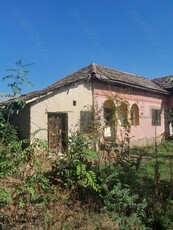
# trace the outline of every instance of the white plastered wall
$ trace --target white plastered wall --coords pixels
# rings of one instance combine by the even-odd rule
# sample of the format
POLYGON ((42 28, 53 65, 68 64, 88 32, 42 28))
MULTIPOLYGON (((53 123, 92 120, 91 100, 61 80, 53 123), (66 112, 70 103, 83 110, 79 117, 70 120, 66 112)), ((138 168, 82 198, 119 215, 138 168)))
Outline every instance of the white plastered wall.
POLYGON ((68 115, 68 131, 69 133, 74 131, 79 128, 80 111, 82 111, 86 110, 86 106, 92 105, 93 101, 92 96, 92 87, 91 83, 83 82, 79 82, 74 84, 67 87, 57 90, 57 92, 51 95, 49 95, 43 99, 40 99, 34 102, 31 106, 31 121, 30 125, 31 129, 31 134, 35 133, 36 131, 35 137, 41 139, 47 140, 48 117, 48 113, 67 113, 68 115), (73 101, 76 101, 76 106, 73 105, 73 101), (39 131, 37 130, 42 129, 39 131))

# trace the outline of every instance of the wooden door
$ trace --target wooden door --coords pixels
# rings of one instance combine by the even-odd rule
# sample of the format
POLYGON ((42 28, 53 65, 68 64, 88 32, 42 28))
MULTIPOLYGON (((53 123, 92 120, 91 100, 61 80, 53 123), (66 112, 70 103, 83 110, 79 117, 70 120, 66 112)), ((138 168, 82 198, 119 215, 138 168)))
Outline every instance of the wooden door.
POLYGON ((49 148, 52 149, 56 150, 56 152, 64 152, 67 148, 67 114, 63 113, 52 113, 48 115, 48 136, 49 148))

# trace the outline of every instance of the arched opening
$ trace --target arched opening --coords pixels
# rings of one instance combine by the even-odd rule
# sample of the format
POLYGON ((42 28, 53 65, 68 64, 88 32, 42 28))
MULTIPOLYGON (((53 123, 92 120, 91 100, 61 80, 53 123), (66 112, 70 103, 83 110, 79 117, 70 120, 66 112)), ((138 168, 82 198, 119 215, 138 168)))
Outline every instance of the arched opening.
POLYGON ((128 124, 128 108, 127 104, 126 104, 123 102, 122 102, 118 109, 118 119, 119 125, 123 126, 127 126, 128 124))
POLYGON ((172 136, 173 136, 173 108, 171 108, 169 112, 169 135, 172 136))
POLYGON ((115 106, 113 101, 112 100, 109 100, 105 101, 105 102, 103 106, 103 112, 105 125, 104 130, 104 137, 109 139, 113 139, 115 136, 115 106))
POLYGON ((130 118, 131 124, 132 126, 136 126, 139 125, 139 108, 137 104, 133 104, 131 107, 130 114, 130 118))

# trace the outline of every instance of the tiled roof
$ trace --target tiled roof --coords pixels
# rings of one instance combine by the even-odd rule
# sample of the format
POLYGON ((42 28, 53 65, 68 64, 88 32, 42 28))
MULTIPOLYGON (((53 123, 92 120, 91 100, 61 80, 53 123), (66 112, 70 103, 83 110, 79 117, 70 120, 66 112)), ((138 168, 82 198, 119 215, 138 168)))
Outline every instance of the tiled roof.
POLYGON ((159 86, 164 89, 169 90, 173 88, 173 75, 168 75, 170 76, 167 76, 159 78, 153 79, 153 82, 159 86))
POLYGON ((95 67, 96 73, 96 77, 101 80, 108 81, 112 83, 118 83, 123 85, 126 86, 143 89, 147 90, 156 91, 162 93, 167 93, 167 91, 162 89, 161 87, 156 84, 151 80, 147 78, 142 77, 134 74, 131 74, 117 70, 106 67, 99 65, 93 64, 95 67))
POLYGON ((164 94, 168 94, 168 92, 162 88, 152 80, 139 76, 132 74, 126 73, 121 71, 106 67, 96 64, 92 64, 90 65, 85 67, 73 73, 42 90, 32 92, 21 96, 23 100, 27 101, 34 100, 38 98, 43 97, 50 93, 54 92, 55 90, 67 85, 74 83, 81 80, 88 80, 92 79, 92 78, 103 82, 107 82, 111 84, 115 84, 120 85, 126 87, 131 87, 150 91, 164 94))

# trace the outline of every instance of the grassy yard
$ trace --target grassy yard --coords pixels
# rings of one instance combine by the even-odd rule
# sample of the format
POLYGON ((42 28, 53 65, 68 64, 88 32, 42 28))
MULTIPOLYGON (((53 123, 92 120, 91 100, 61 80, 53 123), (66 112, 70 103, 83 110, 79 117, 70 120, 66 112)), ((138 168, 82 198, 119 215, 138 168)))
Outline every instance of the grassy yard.
POLYGON ((162 141, 157 147, 157 156, 156 153, 155 147, 151 146, 143 147, 144 148, 135 147, 131 152, 131 156, 137 158, 141 158, 142 164, 144 168, 144 172, 150 177, 154 177, 155 173, 155 169, 156 161, 157 158, 158 168, 159 166, 160 179, 165 179, 169 181, 173 179, 173 140, 164 140, 166 141, 162 141))

